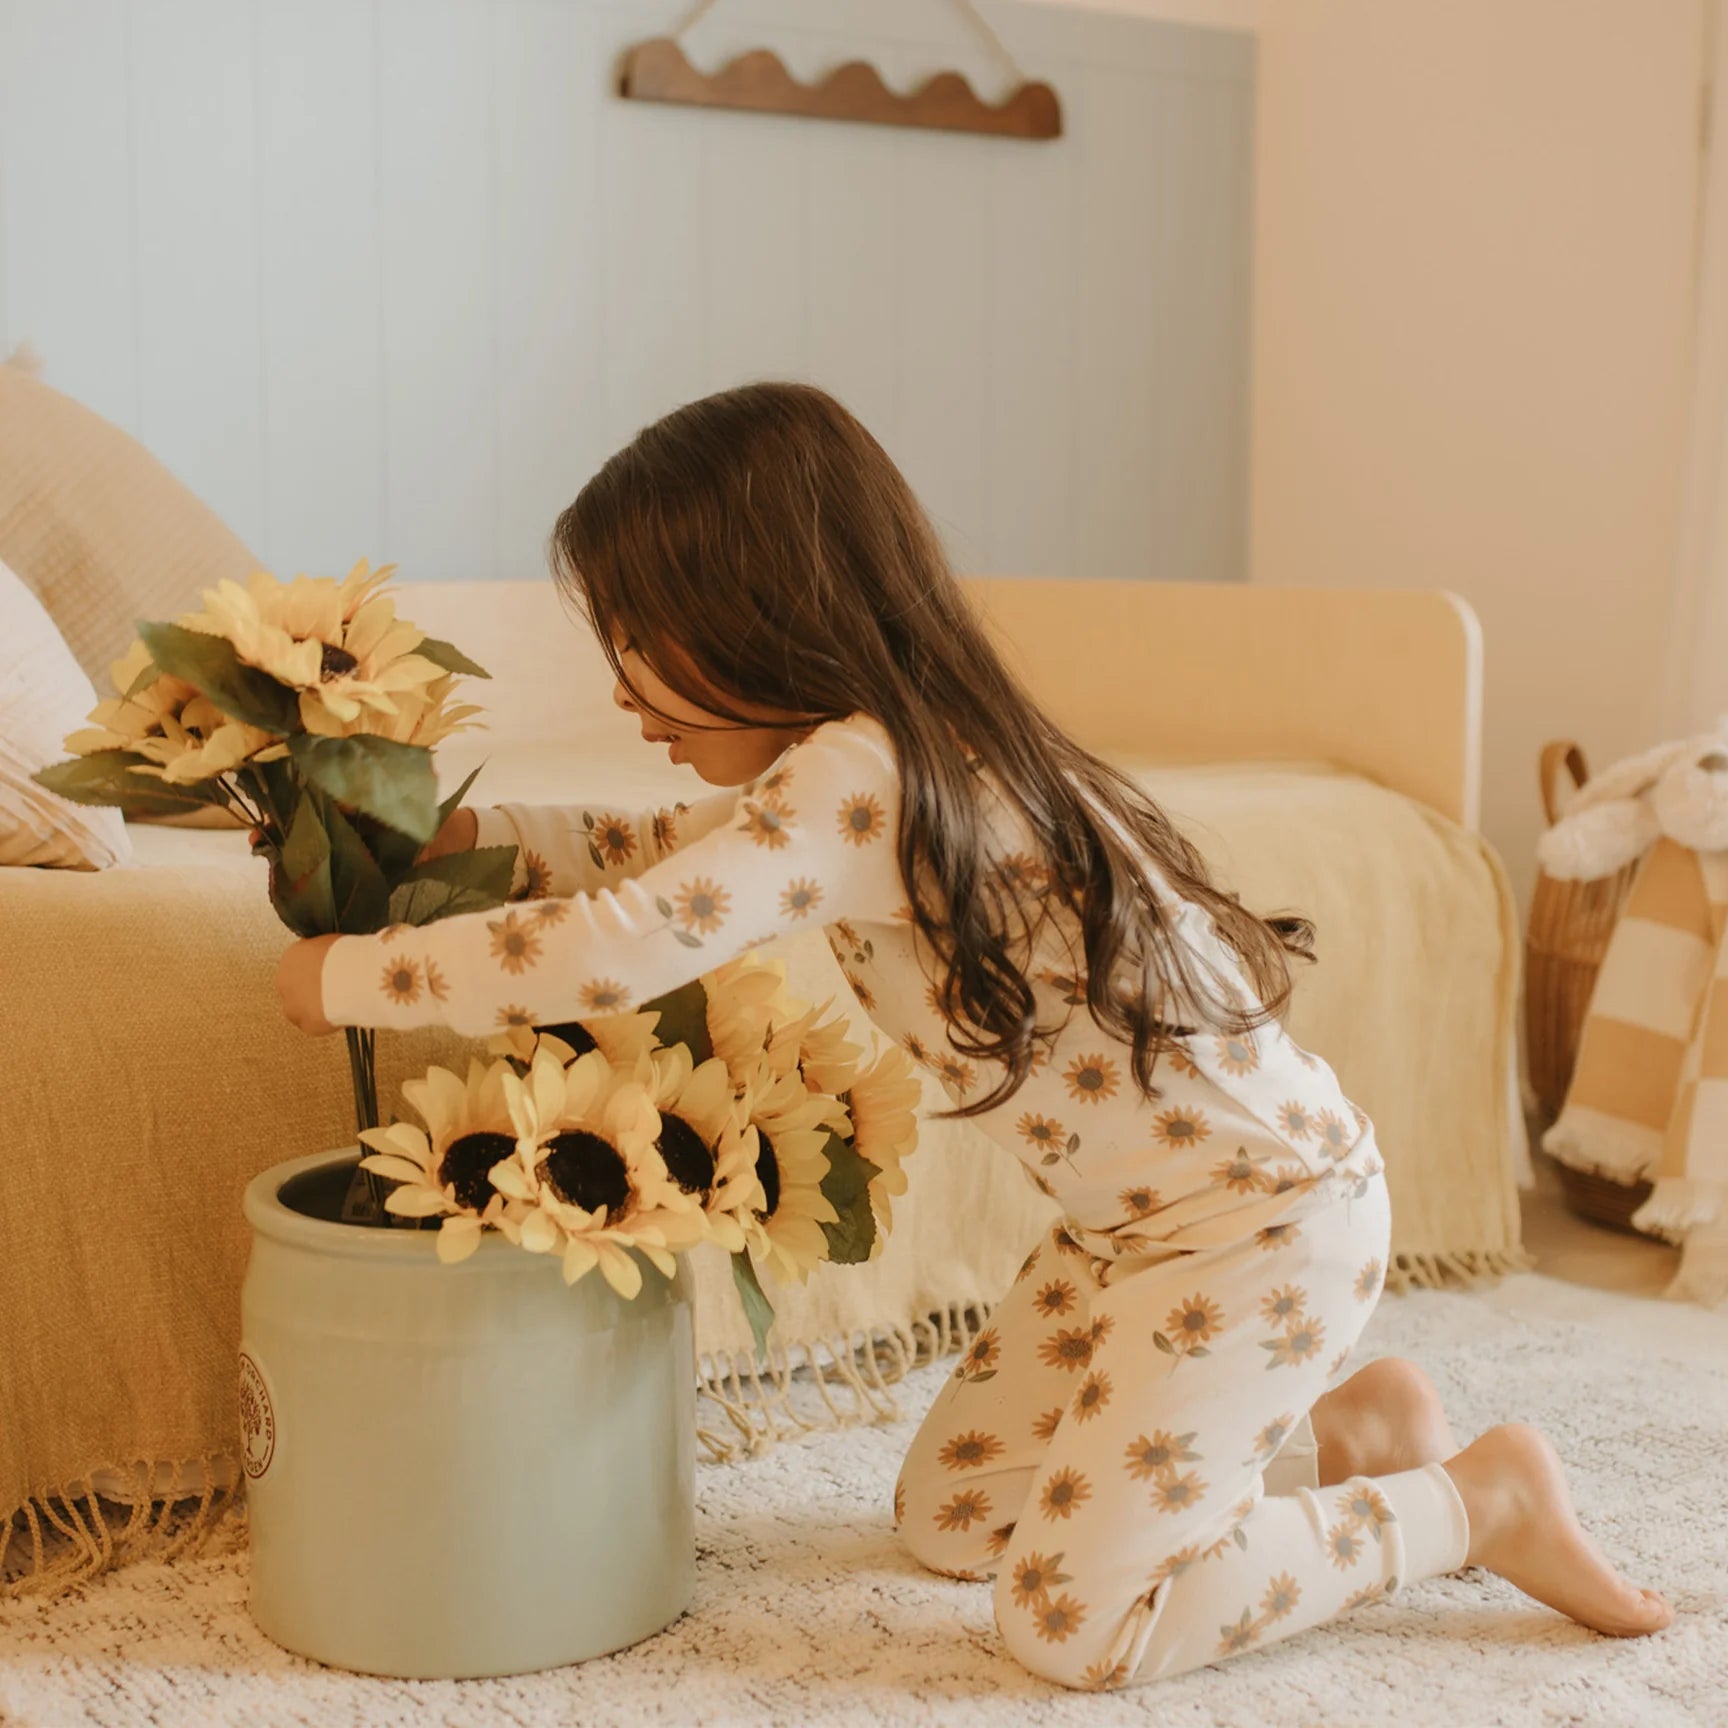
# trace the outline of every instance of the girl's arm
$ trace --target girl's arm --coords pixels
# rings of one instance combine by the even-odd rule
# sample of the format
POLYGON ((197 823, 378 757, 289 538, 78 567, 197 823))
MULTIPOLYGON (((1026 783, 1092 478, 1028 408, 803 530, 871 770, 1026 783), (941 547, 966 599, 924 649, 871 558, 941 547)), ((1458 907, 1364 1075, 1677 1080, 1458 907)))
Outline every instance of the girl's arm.
POLYGON ((322 967, 323 1016, 332 1024, 406 1028, 439 1022, 476 1037, 512 1020, 553 1023, 635 1006, 710 971, 750 947, 840 917, 887 922, 906 899, 896 855, 900 787, 891 745, 876 722, 857 718, 820 727, 751 789, 730 798, 728 820, 617 886, 368 935, 332 939, 322 967))
POLYGON ((735 793, 707 797, 695 803, 626 814, 607 806, 580 807, 512 804, 474 808, 476 847, 511 845, 518 849, 513 891, 534 898, 594 892, 613 883, 642 875, 654 865, 727 821, 737 804, 735 793))

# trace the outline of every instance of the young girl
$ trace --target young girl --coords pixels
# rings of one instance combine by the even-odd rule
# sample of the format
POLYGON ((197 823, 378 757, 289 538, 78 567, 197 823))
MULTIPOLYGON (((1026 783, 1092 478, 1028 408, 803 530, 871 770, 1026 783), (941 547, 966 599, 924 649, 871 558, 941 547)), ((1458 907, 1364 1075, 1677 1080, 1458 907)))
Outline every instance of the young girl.
POLYGON ((478 1037, 509 1015, 549 1024, 655 997, 754 945, 824 922, 872 1019, 940 1077, 955 1106, 1012 1151, 1063 1211, 941 1393, 913 1442, 894 1495, 896 1524, 921 1563, 961 1578, 995 1577, 995 1618, 1009 1650, 1031 1670, 1069 1686, 1113 1687, 1175 1674, 1293 1634, 1417 1580, 1480 1564, 1584 1624, 1622 1636, 1659 1630, 1672 1610, 1619 1577, 1581 1530, 1551 1446, 1530 1427, 1497 1427, 1459 1452, 1427 1380, 1411 1364, 1378 1362, 1326 1393, 1379 1297, 1388 1249, 1387 1189, 1372 1130, 1327 1069, 1282 1030, 1297 923, 1267 924, 1213 885, 1198 854, 1135 786, 1063 735, 1019 687, 974 619, 905 480, 862 425, 818 389, 770 383, 699 400, 646 429, 592 479, 555 528, 556 573, 591 621, 645 738, 729 793, 638 826, 594 859, 578 812, 518 807, 456 814, 435 846, 516 841, 542 901, 409 930, 297 942, 279 972, 287 1016, 306 1030, 441 1022, 478 1037), (403 991, 404 969, 441 987, 403 991))

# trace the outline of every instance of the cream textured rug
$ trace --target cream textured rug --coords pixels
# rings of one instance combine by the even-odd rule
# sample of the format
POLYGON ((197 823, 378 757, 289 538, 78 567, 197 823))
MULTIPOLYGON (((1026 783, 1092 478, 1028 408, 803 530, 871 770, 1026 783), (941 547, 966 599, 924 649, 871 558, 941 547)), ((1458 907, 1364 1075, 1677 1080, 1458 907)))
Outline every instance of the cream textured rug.
POLYGON ((1106 1696, 1065 1693, 1025 1675, 997 1648, 987 1588, 924 1575, 898 1548, 888 1518, 897 1459, 947 1368, 919 1369, 896 1390, 905 1415, 897 1423, 810 1435, 754 1461, 699 1469, 699 1584, 692 1611, 665 1633, 613 1658, 517 1680, 407 1684, 358 1678, 292 1659, 265 1641, 247 1619, 243 1515, 233 1514, 200 1556, 165 1566, 134 1566, 55 1598, 0 1604, 0 1722, 25 1728, 408 1728, 546 1728, 708 1724, 745 1728, 902 1724, 971 1728, 1149 1723, 1222 1728, 1661 1728, 1728 1723, 1728 1511, 1723 1464, 1728 1423, 1728 1320, 1661 1303, 1585 1292, 1527 1275, 1480 1295, 1428 1291, 1383 1300, 1358 1355, 1411 1354, 1434 1374, 1463 1434, 1512 1417, 1536 1420, 1556 1437, 1590 1528, 1636 1579, 1667 1590, 1681 1614, 1658 1638, 1627 1644, 1592 1636, 1480 1572, 1429 1583, 1269 1650, 1137 1692, 1106 1696))

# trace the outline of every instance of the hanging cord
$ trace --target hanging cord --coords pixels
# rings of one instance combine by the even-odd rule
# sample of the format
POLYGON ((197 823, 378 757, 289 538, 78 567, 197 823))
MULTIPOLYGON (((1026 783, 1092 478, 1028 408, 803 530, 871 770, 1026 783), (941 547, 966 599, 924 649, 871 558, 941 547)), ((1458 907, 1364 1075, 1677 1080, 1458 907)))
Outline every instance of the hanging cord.
POLYGON ((715 0, 698 0, 683 20, 670 34, 671 40, 677 41, 686 35, 715 4, 715 0))
POLYGON ((1026 75, 997 32, 978 11, 973 0, 953 0, 953 4, 971 21, 977 32, 987 40, 1015 78, 1023 84, 1028 82, 1026 75))
MULTIPOLYGON (((1016 79, 1023 83, 1027 82, 1026 75, 997 32, 978 11, 973 0, 952 0, 952 4, 969 20, 975 31, 985 39, 1016 79)), ((682 22, 671 32, 671 40, 679 41, 700 21, 718 0, 697 0, 682 22)))

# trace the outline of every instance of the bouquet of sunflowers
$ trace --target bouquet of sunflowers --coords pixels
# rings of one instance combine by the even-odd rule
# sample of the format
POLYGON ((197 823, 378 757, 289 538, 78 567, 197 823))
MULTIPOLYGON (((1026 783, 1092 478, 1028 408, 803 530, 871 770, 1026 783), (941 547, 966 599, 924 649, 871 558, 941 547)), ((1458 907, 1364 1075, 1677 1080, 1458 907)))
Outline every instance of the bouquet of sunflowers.
POLYGON ((891 1221, 891 1198, 906 1191, 902 1161, 916 1146, 919 1087, 906 1054, 890 1044, 872 1056, 845 1037, 843 1019, 792 999, 780 968, 747 956, 635 1012, 546 1027, 512 1026, 489 1041, 489 1059, 471 1061, 466 1079, 437 1066, 402 1089, 424 1125, 400 1121, 364 1132, 365 1168, 397 1183, 384 1202, 393 1214, 439 1221, 438 1254, 449 1263, 468 1257, 491 1228, 530 1252, 559 1255, 567 1284, 596 1269, 626 1299, 641 1290, 641 1257, 670 1277, 676 1254, 706 1240, 725 1248, 759 1349, 773 1317, 758 1271, 801 1282, 821 1259, 852 1264, 872 1257, 891 1221))
MULTIPOLYGON (((481 711, 456 699, 459 678, 488 675, 454 648, 397 617, 386 587, 393 570, 360 563, 342 580, 298 576, 286 584, 261 571, 243 585, 228 579, 203 594, 203 608, 172 623, 143 623, 137 641, 110 670, 116 694, 93 710, 89 726, 64 741, 74 757, 38 772, 38 781, 67 799, 160 816, 223 808, 254 830, 254 848, 269 860, 271 903, 295 934, 362 933, 498 906, 509 895, 515 848, 478 849, 419 862, 419 851, 469 789, 473 776, 439 804, 431 749, 481 711)), ((359 1127, 378 1124, 373 1031, 349 1029, 348 1045, 359 1127)), ((369 1177, 358 1183, 345 1217, 379 1221, 383 1186, 369 1177)))
MULTIPOLYGON (((635 1012, 548 1027, 509 1026, 462 1077, 437 1066, 402 1089, 425 1125, 379 1124, 372 1029, 346 1029, 362 1157, 343 1215, 349 1222, 439 1222, 439 1258, 465 1259, 490 1227, 531 1252, 559 1254, 568 1283, 596 1268, 626 1298, 641 1289, 639 1255, 670 1276, 674 1255, 707 1240, 726 1248, 759 1347, 773 1318, 757 1269, 802 1281, 817 1261, 858 1262, 874 1253, 905 1181, 900 1161, 915 1147, 919 1088, 906 1055, 891 1045, 867 1061, 836 1015, 794 1001, 778 967, 744 958, 635 1012)), ((204 592, 204 608, 173 623, 149 623, 111 673, 116 690, 65 743, 73 758, 40 771, 38 781, 66 798, 155 816, 222 808, 252 829, 254 849, 269 860, 272 905, 295 934, 366 933, 503 905, 511 892, 515 847, 474 848, 421 861, 419 853, 474 783, 472 774, 440 804, 431 750, 481 711, 456 699, 460 676, 489 676, 456 649, 398 618, 386 585, 393 571, 360 562, 345 579, 257 575, 204 592)))

